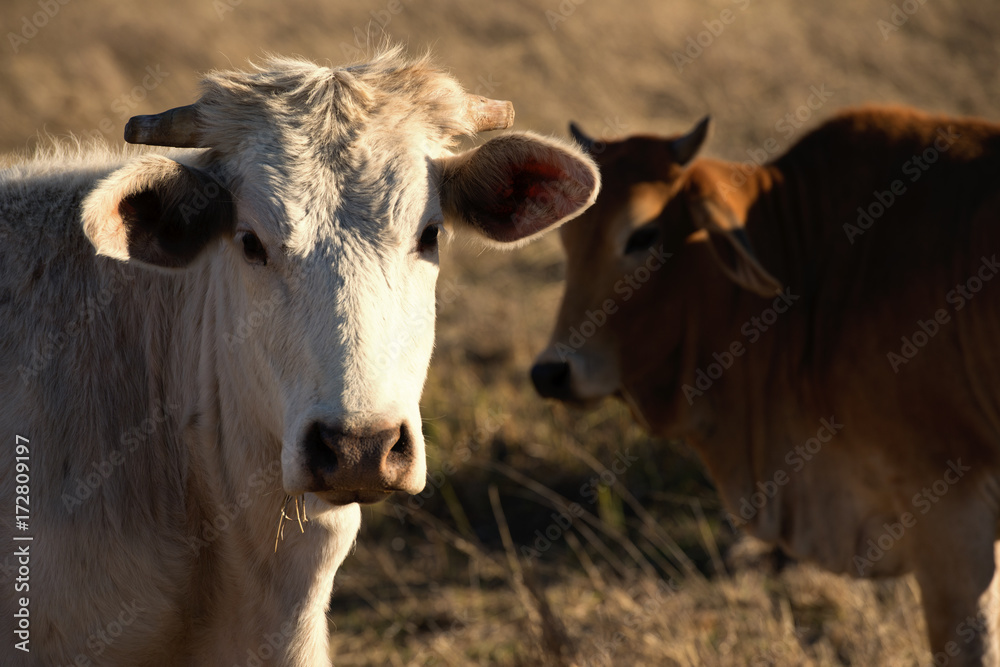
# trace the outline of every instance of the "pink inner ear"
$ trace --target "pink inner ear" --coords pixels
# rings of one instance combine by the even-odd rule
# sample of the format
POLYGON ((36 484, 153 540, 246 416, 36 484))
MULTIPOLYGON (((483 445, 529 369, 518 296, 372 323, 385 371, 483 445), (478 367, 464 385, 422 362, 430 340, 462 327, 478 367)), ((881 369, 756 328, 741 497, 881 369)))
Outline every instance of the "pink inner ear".
POLYGON ((128 220, 132 218, 137 214, 135 208, 128 200, 124 199, 118 204, 118 212, 120 217, 124 220, 128 220))
POLYGON ((567 178, 566 174, 558 165, 533 159, 529 159, 517 166, 516 170, 494 190, 495 196, 492 208, 494 214, 502 216, 512 215, 528 201, 538 200, 548 194, 551 200, 554 189, 560 189, 559 182, 567 178))

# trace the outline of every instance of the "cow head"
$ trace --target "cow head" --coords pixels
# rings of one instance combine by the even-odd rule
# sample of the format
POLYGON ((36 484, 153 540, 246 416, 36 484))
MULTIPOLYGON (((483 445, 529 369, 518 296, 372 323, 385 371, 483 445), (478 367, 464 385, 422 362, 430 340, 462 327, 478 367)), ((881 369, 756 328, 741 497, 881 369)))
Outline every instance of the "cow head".
POLYGON ((638 136, 607 143, 597 143, 572 124, 571 130, 580 145, 594 155, 603 175, 602 193, 593 207, 559 232, 567 255, 566 288, 550 346, 540 354, 532 370, 532 381, 541 395, 568 401, 587 402, 617 393, 629 401, 634 389, 666 398, 664 392, 676 390, 684 361, 679 349, 697 332, 688 325, 692 305, 718 301, 720 311, 725 308, 724 294, 735 285, 752 292, 773 296, 779 285, 756 260, 743 227, 746 208, 737 187, 731 187, 714 171, 718 164, 704 159, 691 163, 707 136, 710 120, 706 117, 685 135, 668 138, 638 136))
POLYGON ((130 120, 125 138, 132 143, 207 149, 136 157, 106 178, 84 203, 84 229, 98 253, 157 271, 167 271, 204 298, 204 308, 193 313, 208 333, 201 360, 218 368, 224 401, 252 402, 248 428, 281 459, 283 490, 291 496, 309 492, 333 505, 381 500, 392 490, 420 492, 427 476, 418 403, 432 351, 440 242, 450 235, 469 235, 496 245, 519 243, 578 214, 594 200, 600 179, 592 162, 575 146, 525 133, 500 136, 458 155, 449 150, 457 136, 510 126, 514 114, 511 104, 467 95, 452 78, 423 61, 405 61, 394 51, 366 64, 336 69, 296 60, 273 59, 252 71, 215 72, 204 79, 202 97, 193 105, 130 120))

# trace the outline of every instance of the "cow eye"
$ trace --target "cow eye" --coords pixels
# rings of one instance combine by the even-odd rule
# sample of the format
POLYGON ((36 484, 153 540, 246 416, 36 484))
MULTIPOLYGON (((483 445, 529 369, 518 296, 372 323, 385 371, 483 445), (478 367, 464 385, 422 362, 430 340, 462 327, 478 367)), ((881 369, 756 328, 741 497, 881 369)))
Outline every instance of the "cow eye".
POLYGON ((632 232, 626 243, 624 253, 627 255, 635 252, 648 250, 652 246, 659 236, 659 232, 657 228, 652 226, 645 226, 639 228, 632 232))
POLYGON ((418 251, 424 253, 432 251, 436 249, 438 245, 438 237, 440 229, 440 225, 434 224, 426 226, 421 235, 418 244, 418 251))
POLYGON ((239 241, 242 246, 245 259, 251 264, 266 265, 267 261, 267 254, 263 245, 257 236, 253 232, 245 231, 240 233, 239 241))

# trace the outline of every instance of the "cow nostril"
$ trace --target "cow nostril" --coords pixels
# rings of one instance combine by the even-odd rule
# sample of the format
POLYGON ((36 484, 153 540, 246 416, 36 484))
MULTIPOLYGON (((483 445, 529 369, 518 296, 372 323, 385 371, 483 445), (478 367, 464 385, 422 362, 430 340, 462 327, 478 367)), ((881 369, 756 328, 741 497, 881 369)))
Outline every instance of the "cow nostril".
POLYGON ((569 397, 570 366, 565 362, 541 362, 534 365, 531 370, 531 379, 538 393, 544 397, 565 399, 569 397))
POLYGON ((412 441, 406 424, 401 424, 399 431, 399 437, 393 445, 390 451, 390 454, 396 454, 405 456, 409 454, 411 447, 412 441))
POLYGON ((333 432, 317 421, 311 425, 306 434, 304 444, 306 459, 323 468, 336 469, 338 460, 333 432))

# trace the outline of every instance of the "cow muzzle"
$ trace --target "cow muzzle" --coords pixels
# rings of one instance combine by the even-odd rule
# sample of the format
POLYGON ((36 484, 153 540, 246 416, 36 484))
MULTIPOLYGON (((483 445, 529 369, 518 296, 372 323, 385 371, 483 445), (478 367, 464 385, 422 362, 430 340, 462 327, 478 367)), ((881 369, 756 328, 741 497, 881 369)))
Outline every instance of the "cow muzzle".
POLYGON ((343 505, 353 503, 373 503, 384 499, 394 491, 417 493, 422 491, 424 480, 418 478, 417 446, 407 423, 392 425, 385 423, 376 423, 348 428, 341 423, 329 424, 314 422, 307 429, 303 444, 305 464, 311 480, 306 490, 334 505, 343 505))
POLYGON ((566 361, 554 362, 541 361, 534 364, 531 370, 531 379, 537 391, 542 397, 568 401, 573 400, 571 385, 571 371, 570 366, 566 361))
POLYGON ((610 355, 604 354, 598 349, 591 350, 586 354, 576 354, 564 359, 550 347, 539 355, 531 369, 531 380, 538 394, 545 398, 550 398, 584 407, 591 407, 599 401, 616 393, 620 387, 618 367, 610 355))

